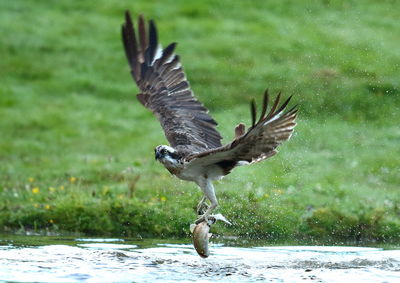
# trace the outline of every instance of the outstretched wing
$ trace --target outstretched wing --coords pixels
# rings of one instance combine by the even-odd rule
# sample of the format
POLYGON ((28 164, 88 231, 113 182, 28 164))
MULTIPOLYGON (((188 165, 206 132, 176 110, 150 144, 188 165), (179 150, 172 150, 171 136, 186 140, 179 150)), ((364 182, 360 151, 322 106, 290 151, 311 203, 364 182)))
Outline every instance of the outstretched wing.
POLYGON ((280 93, 277 97, 272 107, 266 116, 268 105, 268 90, 264 95, 264 99, 261 116, 256 123, 256 108, 254 100, 251 105, 252 121, 252 125, 246 133, 244 130, 244 125, 240 124, 235 128, 236 137, 232 142, 224 146, 201 153, 192 155, 187 158, 188 166, 195 166, 206 167, 215 164, 220 166, 224 169, 226 174, 230 172, 231 169, 240 164, 248 164, 261 161, 274 155, 277 153, 276 148, 282 143, 290 138, 296 125, 297 110, 296 106, 284 112, 291 98, 290 96, 278 109, 280 98, 280 93))
POLYGON ((217 122, 207 114, 208 110, 194 97, 180 63, 178 55, 173 54, 177 43, 172 43, 163 50, 158 43, 157 30, 154 22, 150 19, 147 33, 143 16, 139 16, 138 23, 138 36, 137 38, 129 12, 125 13, 125 22, 122 27, 122 37, 126 55, 131 69, 131 73, 141 93, 136 96, 142 104, 153 112, 160 122, 169 143, 175 148, 190 149, 191 152, 200 152, 221 146, 221 136, 216 129, 217 122))

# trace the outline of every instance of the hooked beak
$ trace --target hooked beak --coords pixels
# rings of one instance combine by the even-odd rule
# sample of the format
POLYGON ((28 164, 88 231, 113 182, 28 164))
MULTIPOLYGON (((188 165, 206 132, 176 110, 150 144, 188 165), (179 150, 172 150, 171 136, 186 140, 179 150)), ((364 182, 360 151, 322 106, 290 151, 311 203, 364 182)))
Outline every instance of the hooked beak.
POLYGON ((158 152, 156 152, 155 155, 155 160, 157 160, 161 158, 163 156, 158 152))

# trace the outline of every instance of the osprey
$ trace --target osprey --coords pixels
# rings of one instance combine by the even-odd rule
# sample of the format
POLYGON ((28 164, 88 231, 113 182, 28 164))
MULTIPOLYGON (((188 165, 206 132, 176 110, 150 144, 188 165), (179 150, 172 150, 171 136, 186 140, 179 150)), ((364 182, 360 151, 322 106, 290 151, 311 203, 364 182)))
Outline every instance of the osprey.
POLYGON ((285 111, 291 97, 279 106, 280 95, 279 93, 267 115, 268 101, 268 91, 265 91, 261 115, 256 120, 256 107, 254 99, 251 103, 252 126, 245 132, 245 125, 241 123, 235 127, 235 137, 233 141, 225 145, 220 144, 222 137, 216 129, 217 123, 208 113, 208 109, 195 98, 185 75, 178 56, 174 52, 177 43, 171 43, 164 50, 158 42, 157 30, 154 22, 150 20, 146 29, 144 17, 139 15, 137 35, 128 10, 125 14, 125 22, 122 26, 122 36, 124 48, 133 78, 141 91, 137 96, 138 100, 158 118, 170 145, 160 145, 155 148, 155 158, 172 174, 183 180, 195 182, 201 189, 204 194, 197 207, 198 218, 196 224, 208 219, 211 213, 218 205, 212 181, 219 179, 231 172, 236 166, 250 164, 264 160, 276 154, 278 145, 290 138, 296 124, 297 110, 295 106, 289 110, 285 111), (205 204, 208 198, 210 205, 205 204))

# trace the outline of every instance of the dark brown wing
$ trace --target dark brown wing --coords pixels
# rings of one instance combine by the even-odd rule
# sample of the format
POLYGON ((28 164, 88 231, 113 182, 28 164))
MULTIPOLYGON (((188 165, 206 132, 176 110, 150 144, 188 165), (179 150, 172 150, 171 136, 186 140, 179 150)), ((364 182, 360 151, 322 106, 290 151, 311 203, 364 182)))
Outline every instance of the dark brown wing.
POLYGON ((210 149, 220 147, 222 138, 216 128, 217 122, 207 114, 208 110, 194 97, 180 63, 178 56, 174 54, 176 43, 172 43, 163 49, 159 46, 156 27, 153 21, 149 21, 148 34, 146 32, 144 17, 139 15, 138 24, 138 37, 136 33, 129 12, 125 13, 125 22, 122 27, 122 37, 126 55, 131 69, 131 73, 136 83, 142 92, 137 96, 140 102, 154 113, 160 122, 166 137, 173 148, 189 149, 193 152, 201 152, 210 149))
MULTIPOLYGON (((201 153, 189 156, 186 161, 190 162, 189 166, 208 166, 214 164, 218 164, 225 168, 227 173, 234 167, 244 161, 248 164, 261 161, 274 155, 277 153, 276 148, 282 143, 290 138, 296 125, 297 111, 296 106, 285 112, 284 111, 291 98, 290 96, 278 109, 280 97, 280 93, 277 97, 272 107, 266 116, 268 104, 268 92, 266 91, 264 97, 264 101, 261 116, 256 123, 256 109, 254 100, 251 105, 252 121, 252 125, 247 132, 237 137, 230 143, 224 146, 201 153)), ((244 133, 244 127, 240 126, 243 129, 237 130, 237 133, 244 133)))

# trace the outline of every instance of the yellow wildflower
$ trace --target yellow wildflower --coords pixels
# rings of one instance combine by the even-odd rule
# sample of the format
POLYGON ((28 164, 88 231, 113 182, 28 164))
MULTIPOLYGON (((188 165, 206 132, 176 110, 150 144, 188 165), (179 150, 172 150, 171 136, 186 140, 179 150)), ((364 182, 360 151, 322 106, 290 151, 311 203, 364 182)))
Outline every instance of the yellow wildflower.
POLYGON ((49 191, 52 192, 56 191, 55 190, 55 188, 53 187, 49 187, 49 191))
POLYGON ((38 203, 34 203, 33 205, 36 209, 37 207, 38 209, 39 205, 38 203))
POLYGON ((32 177, 29 177, 28 179, 28 183, 29 181, 31 183, 35 181, 36 180, 32 177))
POLYGON ((49 223, 53 224, 55 222, 53 221, 55 220, 51 219, 50 218, 49 223))
POLYGON ((34 194, 38 194, 40 190, 39 189, 38 187, 35 187, 31 189, 32 193, 34 194))
POLYGON ((70 177, 69 180, 71 183, 75 183, 77 179, 76 177, 70 177))
POLYGON ((269 196, 270 195, 266 193, 262 196, 265 198, 268 198, 269 196))
POLYGON ((160 201, 164 202, 165 200, 166 202, 166 198, 167 197, 164 196, 160 197, 160 201))
POLYGON ((51 206, 47 204, 46 204, 44 208, 48 210, 52 207, 51 206))
POLYGON ((59 189, 63 191, 65 189, 64 186, 60 186, 59 189))

